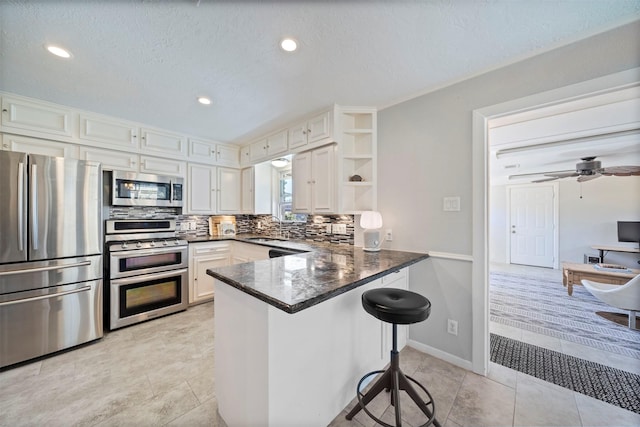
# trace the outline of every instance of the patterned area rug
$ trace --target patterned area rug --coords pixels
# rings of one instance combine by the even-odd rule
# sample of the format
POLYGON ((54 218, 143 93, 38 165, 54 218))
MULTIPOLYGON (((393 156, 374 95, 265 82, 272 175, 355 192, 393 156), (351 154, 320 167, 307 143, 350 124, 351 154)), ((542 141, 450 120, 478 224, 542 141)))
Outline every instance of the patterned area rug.
POLYGON ((633 412, 640 414, 640 375, 635 374, 571 356, 497 335, 490 334, 491 361, 510 368, 572 390, 633 412))
POLYGON ((559 282, 510 273, 492 272, 490 276, 490 321, 553 337, 637 359, 640 360, 640 331, 635 331, 598 316, 596 312, 600 311, 625 313, 600 301, 593 296, 582 286, 574 286, 572 296, 568 295, 565 287, 559 282))

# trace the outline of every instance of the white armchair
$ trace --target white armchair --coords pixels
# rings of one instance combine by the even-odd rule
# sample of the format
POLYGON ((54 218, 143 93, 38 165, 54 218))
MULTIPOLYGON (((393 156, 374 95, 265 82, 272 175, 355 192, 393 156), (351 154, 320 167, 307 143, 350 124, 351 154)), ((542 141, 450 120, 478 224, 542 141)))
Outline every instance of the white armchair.
POLYGON ((640 273, 624 285, 615 285, 596 282, 585 280, 581 281, 585 288, 598 299, 614 307, 625 310, 629 310, 629 328, 636 329, 636 312, 640 310, 640 273))

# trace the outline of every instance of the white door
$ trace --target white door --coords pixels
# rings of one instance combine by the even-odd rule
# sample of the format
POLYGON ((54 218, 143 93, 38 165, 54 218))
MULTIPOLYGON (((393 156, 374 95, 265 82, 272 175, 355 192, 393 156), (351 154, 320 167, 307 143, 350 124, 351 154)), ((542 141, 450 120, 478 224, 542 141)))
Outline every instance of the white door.
POLYGON ((292 166, 292 173, 293 185, 292 192, 293 190, 292 198, 293 212, 300 213, 312 213, 312 196, 311 183, 312 179, 311 170, 311 152, 305 152, 296 155, 293 157, 292 166))
POLYGON ((335 213, 335 168, 334 164, 335 160, 335 149, 333 145, 312 151, 312 208, 314 213, 335 213))
POLYGON ((216 167, 212 167, 194 164, 190 164, 188 178, 188 206, 187 213, 204 214, 212 214, 216 212, 216 191, 217 187, 216 178, 216 167))
POLYGON ((509 232, 510 236, 510 263, 554 268, 555 234, 555 193, 554 184, 549 185, 542 185, 519 187, 513 187, 509 188, 510 212, 509 232))

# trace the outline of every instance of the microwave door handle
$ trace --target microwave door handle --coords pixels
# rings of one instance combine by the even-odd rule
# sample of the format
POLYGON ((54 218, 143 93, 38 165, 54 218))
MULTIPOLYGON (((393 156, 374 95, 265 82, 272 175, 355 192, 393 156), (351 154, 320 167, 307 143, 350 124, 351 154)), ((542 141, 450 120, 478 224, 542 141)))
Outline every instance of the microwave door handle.
POLYGON ((18 201, 17 205, 18 223, 18 250, 23 252, 24 248, 24 163, 20 162, 18 165, 18 186, 17 190, 18 192, 17 197, 18 201))
POLYGON ((38 212, 37 197, 38 193, 37 180, 37 165, 33 164, 31 168, 31 175, 30 179, 31 187, 31 202, 32 228, 31 232, 32 236, 32 249, 37 251, 38 247, 38 212))
POLYGON ((173 181, 170 181, 170 189, 169 202, 170 204, 173 203, 174 197, 174 185, 173 181))

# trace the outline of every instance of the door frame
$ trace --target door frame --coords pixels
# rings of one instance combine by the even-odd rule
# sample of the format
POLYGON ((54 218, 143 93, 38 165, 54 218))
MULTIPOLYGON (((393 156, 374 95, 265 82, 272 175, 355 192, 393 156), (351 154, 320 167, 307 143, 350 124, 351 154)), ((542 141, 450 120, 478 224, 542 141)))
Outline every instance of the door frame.
POLYGON ((472 308, 472 370, 481 375, 487 375, 489 364, 489 249, 488 233, 489 229, 489 157, 488 124, 489 120, 518 112, 529 111, 539 108, 627 88, 640 86, 638 79, 640 67, 624 71, 502 103, 477 109, 472 111, 472 246, 473 255, 471 304, 472 308))
MULTIPOLYGON (((553 234, 553 264, 552 268, 557 269, 559 268, 559 194, 559 184, 556 180, 556 182, 509 185, 506 186, 506 207, 507 211, 506 215, 507 219, 511 217, 511 189, 516 188, 538 188, 544 186, 549 186, 553 188, 553 221, 554 225, 553 234)), ((507 223, 505 228, 506 238, 506 251, 507 263, 511 265, 511 229, 507 223)))

